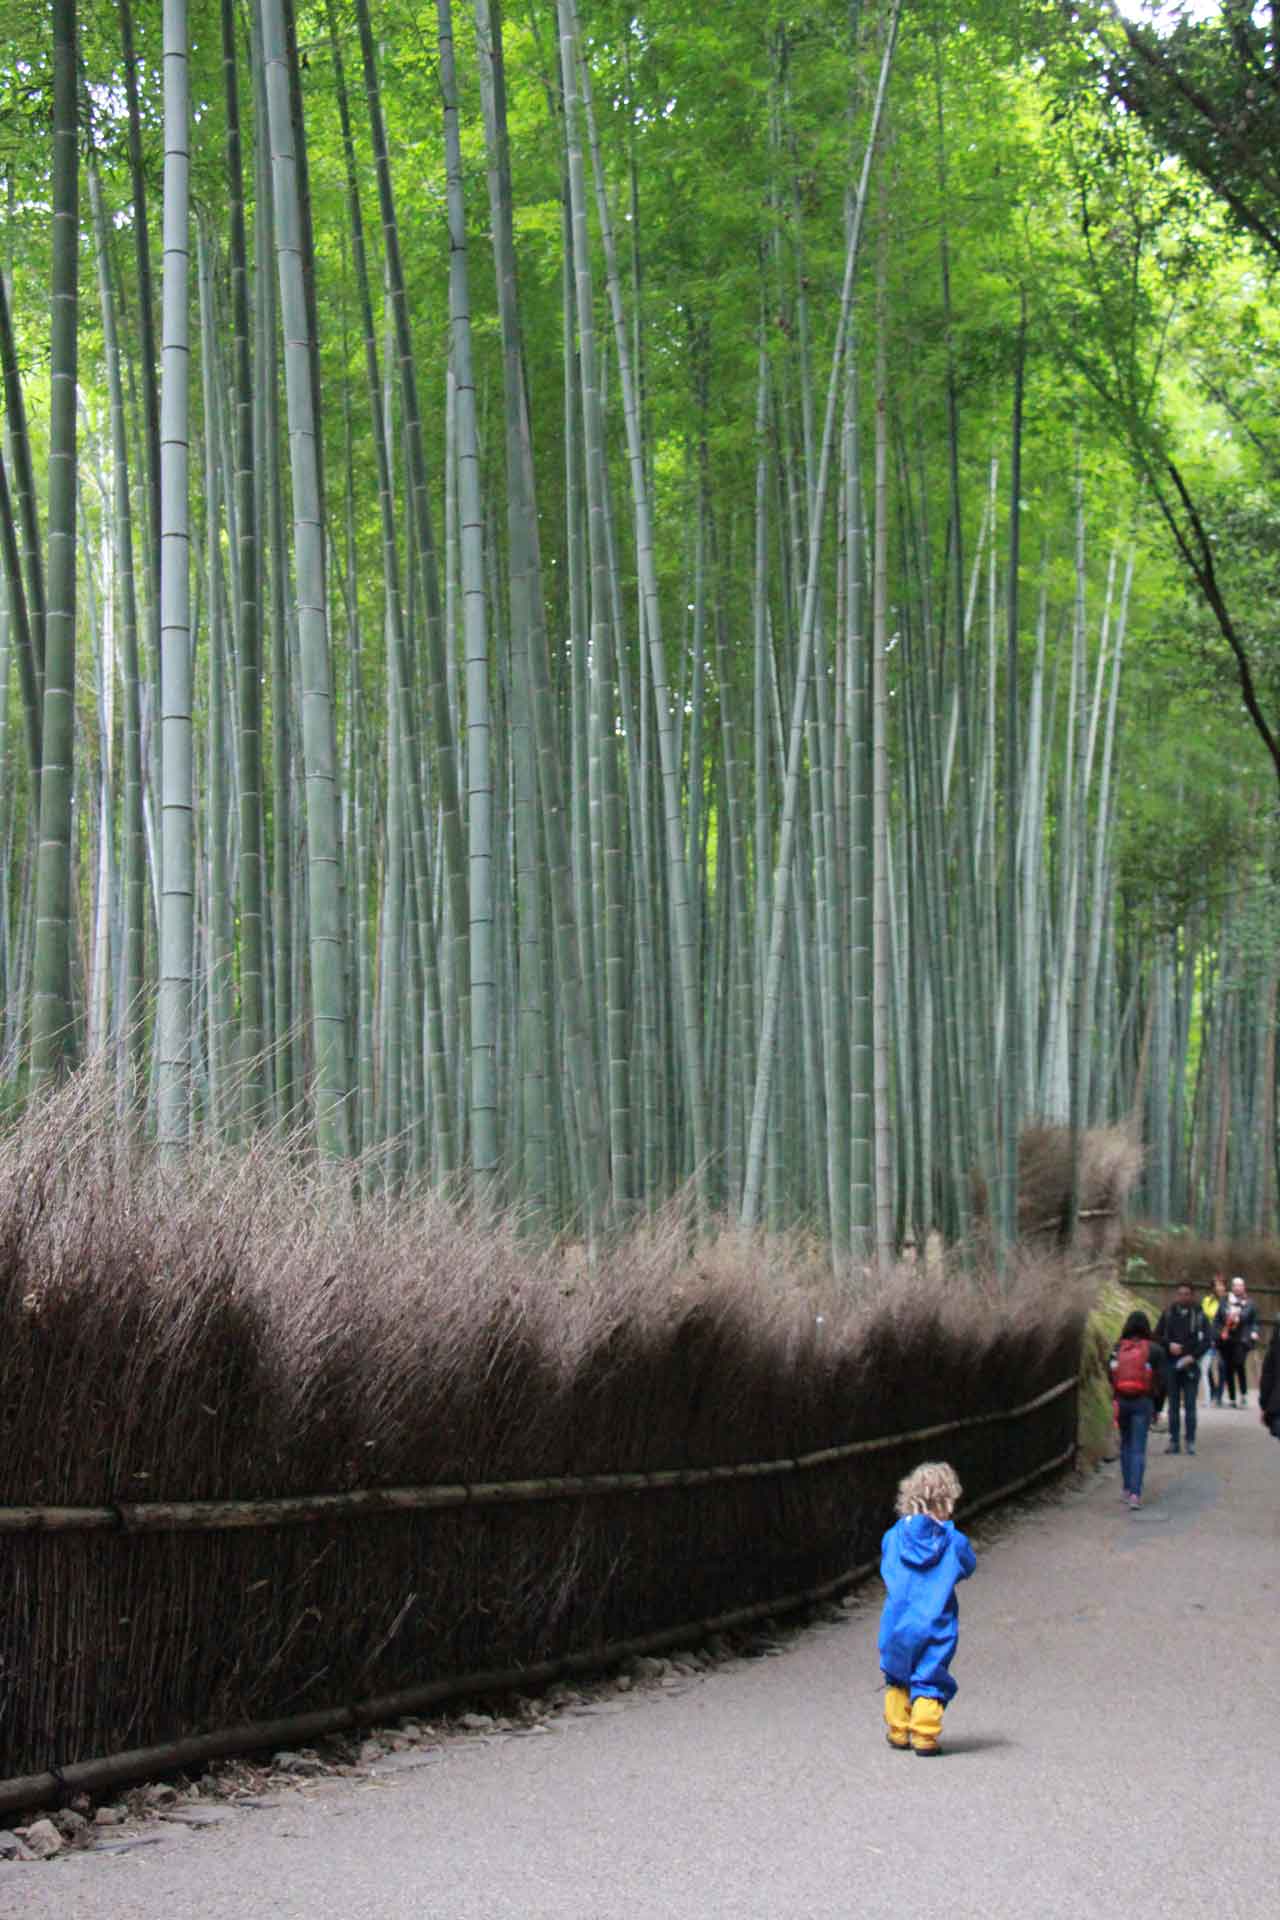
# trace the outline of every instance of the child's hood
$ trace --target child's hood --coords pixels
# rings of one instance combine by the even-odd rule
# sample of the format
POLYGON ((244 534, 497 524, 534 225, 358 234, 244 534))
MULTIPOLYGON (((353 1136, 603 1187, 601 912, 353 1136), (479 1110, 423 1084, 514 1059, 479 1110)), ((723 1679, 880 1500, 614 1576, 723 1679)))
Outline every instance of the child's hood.
POLYGON ((904 1564, 914 1569, 924 1570, 937 1565, 946 1551, 950 1529, 929 1515, 916 1514, 907 1517, 901 1522, 900 1537, 900 1555, 904 1564))

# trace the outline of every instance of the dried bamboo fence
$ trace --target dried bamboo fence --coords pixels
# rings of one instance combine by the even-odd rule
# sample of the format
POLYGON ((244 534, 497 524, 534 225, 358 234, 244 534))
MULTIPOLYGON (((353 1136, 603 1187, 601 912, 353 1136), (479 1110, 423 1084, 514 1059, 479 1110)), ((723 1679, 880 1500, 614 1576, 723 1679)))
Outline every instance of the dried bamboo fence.
MULTIPOLYGON (((0 1507, 0 1532, 55 1546, 83 1536, 147 1539, 298 1529, 391 1516, 449 1514, 670 1492, 682 1494, 833 1470, 859 1460, 880 1459, 897 1474, 904 1461, 943 1439, 971 1486, 1008 1453, 989 1444, 1003 1430, 1036 1426, 1051 1451, 1030 1469, 980 1491, 965 1503, 966 1517, 1012 1496, 1069 1464, 1075 1453, 1077 1370, 1019 1405, 817 1449, 793 1457, 647 1472, 625 1472, 394 1488, 255 1501, 126 1502, 96 1507, 0 1507), (971 1444, 980 1434, 988 1444, 976 1453, 971 1444)), ((41 1771, 0 1781, 0 1814, 57 1803, 75 1792, 106 1792, 161 1772, 200 1767, 221 1756, 310 1739, 437 1706, 446 1700, 550 1684, 554 1680, 832 1599, 870 1577, 879 1562, 869 1557, 819 1582, 693 1619, 563 1652, 555 1657, 445 1676, 351 1702, 181 1737, 100 1757, 50 1764, 41 1771)), ((881 1508, 851 1531, 862 1546, 886 1516, 881 1508)))
POLYGON ((383 1718, 452 1697, 528 1684, 836 1592, 874 1560, 899 1478, 929 1450, 945 1450, 975 1504, 1061 1465, 1075 1445, 1075 1382, 1092 1280, 1032 1255, 995 1283, 974 1268, 902 1269, 836 1288, 825 1250, 803 1239, 691 1238, 681 1213, 646 1221, 589 1270, 557 1246, 532 1246, 513 1217, 478 1220, 437 1194, 386 1208, 363 1203, 344 1182, 265 1141, 228 1157, 192 1155, 176 1173, 120 1131, 91 1084, 76 1082, 0 1140, 0 1774, 6 1808, 64 1791, 383 1718))

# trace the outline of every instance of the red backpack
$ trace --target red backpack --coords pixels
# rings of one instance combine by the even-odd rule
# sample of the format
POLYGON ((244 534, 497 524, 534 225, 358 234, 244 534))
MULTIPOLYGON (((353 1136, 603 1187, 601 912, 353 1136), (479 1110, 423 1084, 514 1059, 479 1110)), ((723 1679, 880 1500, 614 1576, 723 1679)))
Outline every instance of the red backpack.
POLYGON ((1150 1342, 1145 1339, 1124 1339, 1119 1344, 1113 1386, 1116 1393, 1124 1398, 1151 1394, 1154 1386, 1154 1374, 1150 1359, 1150 1342))

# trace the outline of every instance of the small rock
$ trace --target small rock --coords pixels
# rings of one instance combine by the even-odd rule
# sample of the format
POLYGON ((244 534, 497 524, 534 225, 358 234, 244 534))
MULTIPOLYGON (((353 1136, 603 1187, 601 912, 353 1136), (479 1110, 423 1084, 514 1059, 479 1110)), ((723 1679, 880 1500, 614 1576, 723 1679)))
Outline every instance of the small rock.
POLYGON ((36 1857, 18 1834, 7 1830, 0 1830, 0 1860, 30 1861, 36 1857))
POLYGON ((88 1823, 84 1815, 70 1807, 55 1812, 51 1817, 52 1823, 65 1840, 74 1840, 86 1829, 88 1823))
POLYGON ((374 1740, 365 1740, 360 1746, 357 1757, 362 1764, 372 1764, 382 1757, 383 1749, 380 1743, 374 1740))
POLYGON ((459 1723, 463 1728, 475 1731, 488 1731, 493 1729, 494 1725, 493 1717, 484 1713, 470 1712, 461 1716, 459 1723))
POLYGON ((633 1676, 638 1679, 660 1679, 670 1671, 670 1662, 661 1658, 650 1656, 636 1656, 629 1664, 633 1676))
POLYGON ((125 1817, 124 1811, 119 1807, 108 1805, 102 1805, 96 1811, 93 1818, 93 1824, 97 1827, 103 1828, 115 1826, 121 1824, 125 1817))
POLYGON ((405 1738, 411 1741, 421 1741, 425 1736, 425 1730, 419 1722, 412 1720, 406 1720, 401 1723, 401 1732, 405 1738))
POLYGON ((390 1774, 419 1770, 433 1764, 433 1755, 407 1744, 405 1751, 392 1753, 381 1760, 378 1767, 379 1775, 390 1774))
POLYGON ((409 1750, 413 1744, 412 1740, 401 1734, 392 1734, 386 1743, 391 1753, 399 1753, 409 1750))
POLYGON ((633 1683, 633 1677, 629 1674, 623 1673, 618 1676, 615 1683, 618 1690, 625 1692, 631 1690, 633 1683))
POLYGON ((314 1753, 287 1751, 280 1751, 273 1756, 272 1765, 275 1770, 283 1773, 304 1776, 316 1775, 323 1772, 323 1763, 314 1753))
POLYGON ((218 1825, 232 1818, 231 1810, 188 1805, 162 1812, 159 1818, 166 1822, 184 1825, 190 1828, 204 1828, 218 1825))
POLYGON ((73 1796, 69 1803, 70 1809, 87 1817, 92 1814, 92 1802, 88 1794, 82 1792, 73 1796))
POLYGON ((144 1797, 146 1805, 153 1808, 158 1808, 175 1804, 178 1797, 175 1787, 166 1783, 159 1783, 147 1786, 144 1797))
POLYGON ((26 1828, 24 1838, 30 1857, 44 1859, 50 1858, 63 1850, 64 1844, 62 1836, 50 1820, 42 1819, 26 1828))

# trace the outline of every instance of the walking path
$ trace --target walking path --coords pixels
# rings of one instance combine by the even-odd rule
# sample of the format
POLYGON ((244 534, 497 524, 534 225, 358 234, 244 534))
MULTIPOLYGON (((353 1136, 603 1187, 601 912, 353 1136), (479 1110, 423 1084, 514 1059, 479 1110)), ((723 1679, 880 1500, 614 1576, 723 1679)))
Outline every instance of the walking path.
POLYGON ((1135 1908, 1209 1920, 1255 1920, 1273 1904, 1280 1787, 1280 1452, 1253 1410, 1203 1412, 1197 1457, 1166 1458, 1164 1434, 1153 1435, 1145 1507, 1134 1515, 1122 1507, 1116 1466, 975 1528, 979 1571, 961 1590, 960 1695, 946 1716, 944 1755, 930 1763, 891 1751, 882 1738, 875 1651, 879 1588, 867 1588, 839 1620, 797 1633, 775 1658, 741 1660, 670 1688, 611 1696, 553 1721, 551 1735, 466 1738, 393 1760, 372 1781, 324 1780, 200 1832, 166 1828, 159 1846, 0 1869, 0 1915, 37 1920, 633 1920, 1080 1920, 1135 1908))

